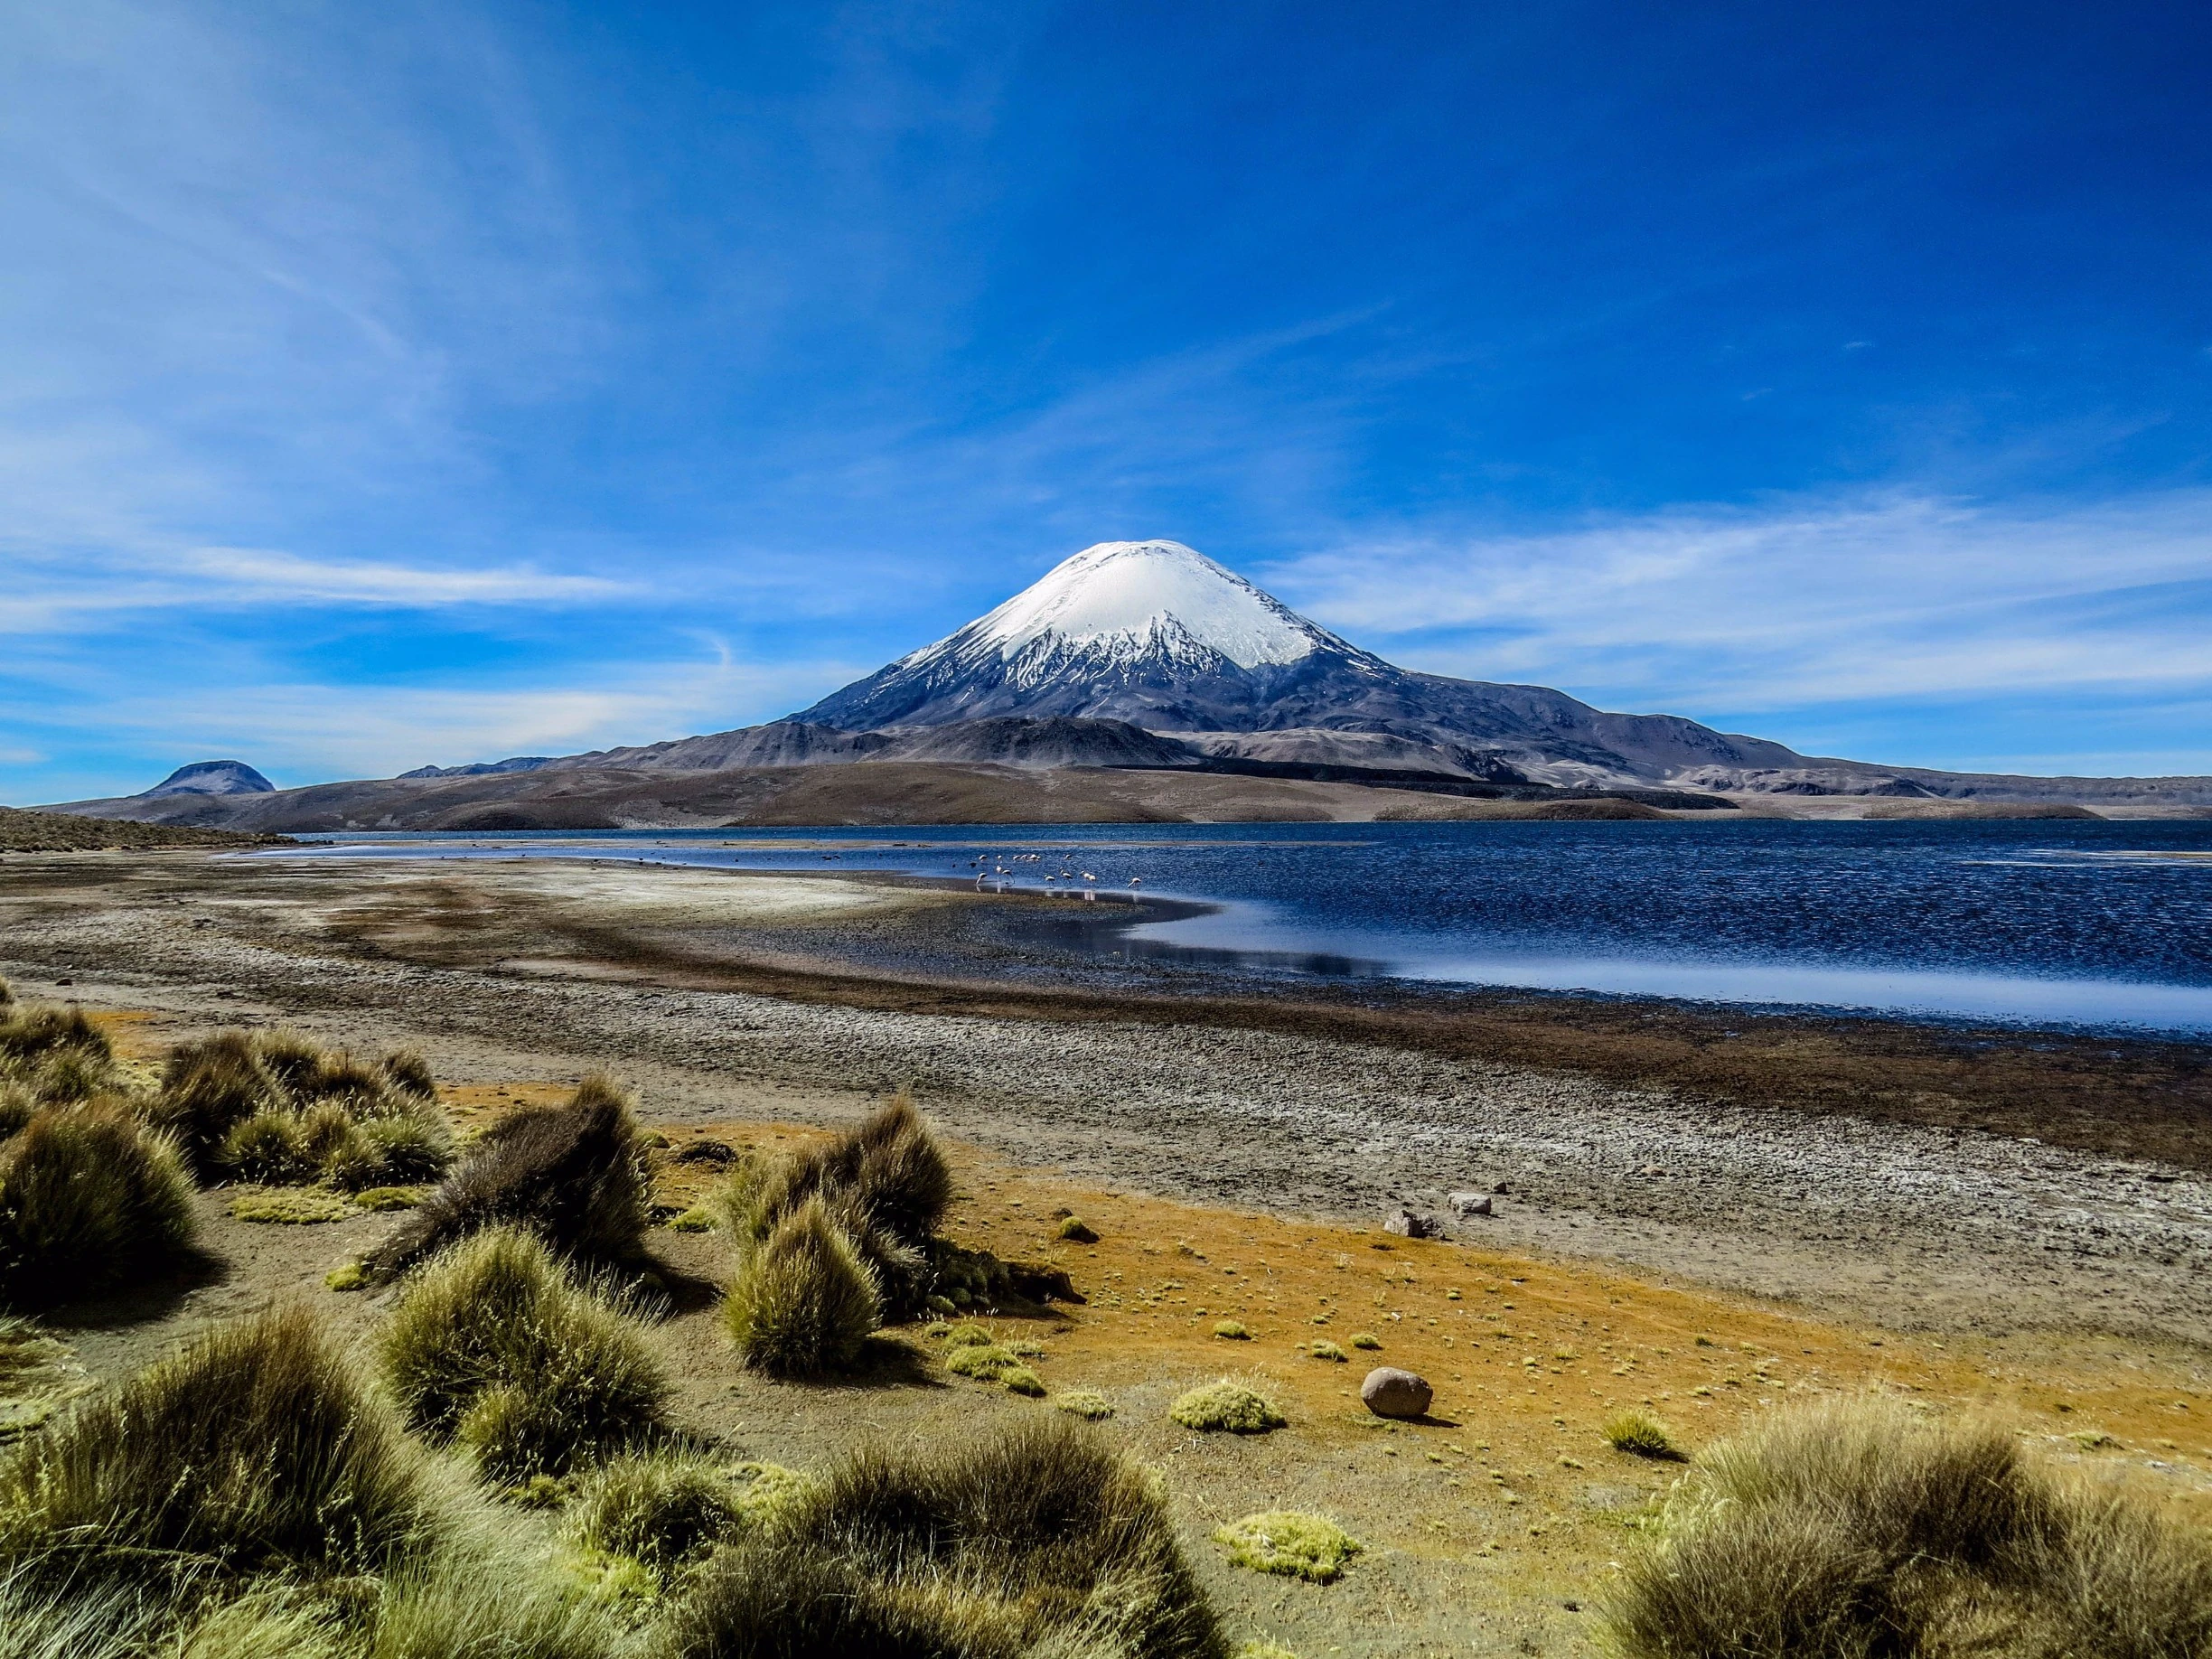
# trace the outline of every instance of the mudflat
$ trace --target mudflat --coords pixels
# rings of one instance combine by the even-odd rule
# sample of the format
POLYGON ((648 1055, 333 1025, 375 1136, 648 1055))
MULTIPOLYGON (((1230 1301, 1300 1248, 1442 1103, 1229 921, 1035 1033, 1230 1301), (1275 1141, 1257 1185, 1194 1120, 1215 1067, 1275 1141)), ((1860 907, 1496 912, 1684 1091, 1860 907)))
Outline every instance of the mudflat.
POLYGON ((1494 1216, 1451 1223, 1457 1235, 1489 1247, 1611 1262, 1644 1273, 1932 1332, 2108 1331, 2191 1347, 2212 1341, 2212 1077, 2198 1046, 1733 1014, 1623 1000, 1263 986, 1190 971, 1105 965, 1040 944, 1035 918, 1077 908, 886 877, 748 874, 576 861, 447 863, 117 852, 12 857, 0 865, 0 967, 25 994, 126 1013, 152 1040, 227 1024, 290 1025, 333 1043, 418 1045, 447 1079, 559 1079, 605 1064, 639 1084, 655 1122, 843 1122, 886 1089, 909 1086, 946 1129, 988 1155, 1113 1191, 1342 1224, 1372 1223, 1394 1205, 1442 1210, 1451 1191, 1493 1192, 1494 1216))

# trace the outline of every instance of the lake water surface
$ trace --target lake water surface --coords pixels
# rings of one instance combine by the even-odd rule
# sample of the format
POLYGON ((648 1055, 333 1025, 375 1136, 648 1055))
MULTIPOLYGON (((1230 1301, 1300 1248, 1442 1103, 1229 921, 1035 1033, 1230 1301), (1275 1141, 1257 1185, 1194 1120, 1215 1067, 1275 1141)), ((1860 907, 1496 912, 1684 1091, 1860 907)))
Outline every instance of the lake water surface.
POLYGON ((2212 1035, 2212 822, 2041 821, 1835 823, 1743 820, 1727 822, 979 827, 327 837, 303 854, 442 858, 593 857, 755 869, 876 870, 982 881, 985 889, 1096 893, 1083 914, 1134 894, 1204 902, 1205 910, 1123 930, 1091 929, 1101 949, 1264 974, 1385 975, 1428 980, 2212 1035))

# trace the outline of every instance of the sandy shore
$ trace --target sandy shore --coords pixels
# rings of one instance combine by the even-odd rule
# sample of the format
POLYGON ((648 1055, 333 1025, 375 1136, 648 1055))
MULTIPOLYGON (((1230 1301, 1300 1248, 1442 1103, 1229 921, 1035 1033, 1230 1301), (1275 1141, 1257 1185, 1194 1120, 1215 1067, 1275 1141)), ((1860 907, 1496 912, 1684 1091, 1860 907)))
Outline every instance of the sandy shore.
POLYGON ((1255 1211, 1369 1222, 1391 1204, 1440 1205, 1448 1190, 1503 1187, 1495 1219, 1461 1223, 1460 1235, 1497 1247, 1593 1259, 1910 1327, 2004 1332, 2046 1325, 2212 1344, 2212 1187, 2185 1164, 1886 1113, 1869 1115, 1611 1076, 1406 1038, 1408 1013, 1367 1029, 1319 1019, 1298 1030, 1176 1011, 1172 1000, 1070 1002, 1064 1018, 1013 982, 995 1012, 972 895, 856 877, 757 876, 636 867, 274 861, 177 854, 12 858, 0 866, 0 967, 28 994, 144 1013, 150 1036, 230 1023, 289 1023, 331 1041, 421 1045, 445 1077, 560 1077, 605 1064, 642 1086, 651 1116, 675 1124, 745 1117, 820 1123, 846 1120, 881 1090, 911 1085, 950 1131, 1012 1162, 1055 1167, 1092 1186, 1255 1211), (737 985, 835 961, 840 985, 866 988, 860 956, 912 966, 933 948, 948 962, 944 1007, 933 1008, 910 971, 886 977, 883 995, 791 996, 737 985))

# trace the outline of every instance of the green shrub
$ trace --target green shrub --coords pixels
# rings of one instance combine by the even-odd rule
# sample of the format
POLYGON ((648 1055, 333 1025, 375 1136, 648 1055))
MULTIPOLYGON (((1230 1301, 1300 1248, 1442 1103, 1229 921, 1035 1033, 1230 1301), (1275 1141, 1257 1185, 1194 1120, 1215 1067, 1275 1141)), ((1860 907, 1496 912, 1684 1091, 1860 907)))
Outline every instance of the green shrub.
POLYGON ((988 1329, 976 1324, 964 1322, 950 1328, 943 1336, 947 1347, 977 1346, 992 1345, 996 1340, 988 1329))
POLYGON ((385 1054, 380 1063, 380 1069, 390 1088, 426 1105, 435 1104, 436 1098, 436 1080, 427 1062, 417 1050, 404 1049, 385 1054))
POLYGON ((634 1324, 590 1285, 574 1282, 535 1236, 503 1227, 478 1233, 426 1266, 396 1307, 380 1341, 384 1373, 410 1426, 438 1445, 457 1439, 474 1451, 486 1479, 509 1486, 540 1473, 562 1474, 582 1460, 629 1448, 659 1430, 669 1385, 634 1324))
POLYGON ((1216 1529, 1214 1540, 1225 1547, 1232 1562, 1256 1571, 1295 1577, 1323 1584, 1339 1579, 1345 1564, 1365 1546, 1326 1517, 1299 1512, 1275 1511, 1250 1515, 1216 1529))
POLYGON ((236 1124, 225 1134, 212 1161, 215 1171, 227 1178, 258 1183, 282 1184, 314 1179, 317 1167, 303 1144, 300 1119, 288 1109, 268 1106, 236 1124))
POLYGON ((1347 1357, 1341 1347, 1335 1343, 1325 1340, 1318 1340, 1310 1345, 1308 1350, 1309 1357, 1336 1363, 1345 1363, 1347 1357))
POLYGON ((1148 1659, 1218 1659, 1225 1651, 1213 1616, 1179 1551, 1162 1499, 1140 1470, 1067 1419, 1045 1413, 976 1444, 926 1457, 899 1457, 876 1448, 857 1452, 768 1530, 744 1537, 709 1561, 697 1591, 674 1611, 667 1636, 670 1659, 734 1659, 735 1655, 856 1654, 1006 1659, 1063 1641, 1092 1652, 1148 1655, 1148 1659))
POLYGON ((2023 1659, 2139 1659, 2200 1654, 2212 1645, 2212 1543, 2119 1488, 2069 1485, 2033 1464, 2014 1437, 1996 1429, 1926 1422, 1887 1403, 1852 1401, 1798 1411, 1705 1453, 1666 1511, 1660 1542, 1631 1561, 1607 1611, 1610 1641, 1627 1659, 1729 1654, 1870 1655, 1997 1651, 2023 1659))
POLYGON ((1079 1217, 1069 1215, 1062 1219, 1056 1231, 1056 1236, 1063 1241, 1085 1244, 1097 1243, 1100 1235, 1079 1217))
POLYGON ((1273 1402, 1251 1389, 1225 1379, 1186 1392, 1172 1404, 1169 1414, 1172 1420, 1184 1427, 1203 1431, 1223 1431, 1240 1434, 1264 1433, 1286 1426, 1287 1420, 1273 1402))
POLYGON ((0 1147, 0 1304, 19 1308, 52 1305, 145 1279, 174 1266, 190 1246, 197 1228, 191 1191, 173 1147, 117 1112, 98 1107, 52 1107, 42 1111, 0 1147))
POLYGON ((1607 1443, 1616 1449, 1631 1455, 1656 1459, 1680 1459, 1681 1454, 1673 1443, 1666 1427, 1656 1419, 1639 1411, 1626 1411, 1606 1421, 1601 1431, 1607 1443))
POLYGON ((1089 1390, 1073 1390, 1054 1397, 1054 1403, 1057 1409, 1077 1418, 1095 1421, 1111 1418, 1115 1413, 1115 1407, 1103 1394, 1089 1390))
POLYGON ((1213 1328, 1213 1335, 1219 1339, 1240 1341, 1250 1340, 1250 1332, 1240 1321, 1224 1319, 1215 1323, 1213 1328))
POLYGON ((1371 1333, 1361 1332, 1354 1334, 1349 1339, 1350 1345, 1354 1349, 1369 1351, 1380 1350, 1382 1345, 1379 1337, 1371 1333))
POLYGON ((743 1252, 725 1300, 725 1320, 743 1364, 777 1377, 805 1376, 849 1367, 859 1356, 866 1340, 881 1324, 881 1307, 873 1276, 817 1195, 779 1221, 766 1237, 743 1252))
POLYGON ((371 1260, 380 1273, 395 1273, 482 1228, 502 1224, 528 1229, 558 1252, 588 1262, 617 1262, 638 1258, 650 1215, 646 1148, 626 1096, 608 1078, 587 1077, 567 1104, 513 1113, 488 1130, 469 1157, 427 1195, 415 1214, 371 1260))
POLYGON ((740 1488, 725 1468, 700 1459, 664 1453, 618 1460, 604 1467, 586 1484, 574 1506, 572 1524, 578 1542, 589 1549, 637 1560, 658 1570, 696 1561, 742 1527, 747 1516, 740 1488))
POLYGON ((1026 1366, 1017 1364, 1000 1372, 997 1379, 1001 1386, 1010 1392, 1030 1398, 1045 1398, 1047 1392, 1046 1385, 1034 1370, 1026 1366))
POLYGON ((430 1514, 421 1463, 321 1325, 301 1309, 282 1308, 220 1327, 115 1389, 80 1404, 61 1425, 33 1439, 0 1472, 0 1561, 87 1567, 96 1574, 189 1570, 198 1561, 230 1574, 282 1566, 316 1573, 375 1572, 393 1567, 422 1544, 430 1514))

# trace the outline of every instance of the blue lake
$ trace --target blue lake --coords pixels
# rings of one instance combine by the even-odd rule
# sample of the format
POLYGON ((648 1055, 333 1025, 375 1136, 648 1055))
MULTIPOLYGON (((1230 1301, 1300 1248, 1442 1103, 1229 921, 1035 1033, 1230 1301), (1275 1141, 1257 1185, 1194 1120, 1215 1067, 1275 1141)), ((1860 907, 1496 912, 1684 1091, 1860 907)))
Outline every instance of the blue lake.
POLYGON ((1745 820, 1725 822, 979 827, 330 837, 287 857, 606 858, 755 869, 875 870, 981 881, 986 889, 1091 892, 1082 915, 1131 895, 1204 902, 1206 910, 1134 927, 1100 948, 1261 974, 1386 975, 1422 980, 2199 1034, 2212 1033, 2212 821, 1822 823, 1745 820))

